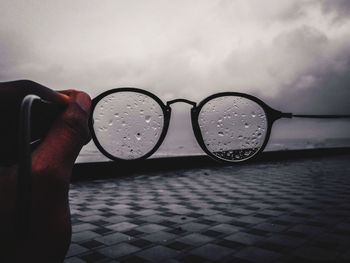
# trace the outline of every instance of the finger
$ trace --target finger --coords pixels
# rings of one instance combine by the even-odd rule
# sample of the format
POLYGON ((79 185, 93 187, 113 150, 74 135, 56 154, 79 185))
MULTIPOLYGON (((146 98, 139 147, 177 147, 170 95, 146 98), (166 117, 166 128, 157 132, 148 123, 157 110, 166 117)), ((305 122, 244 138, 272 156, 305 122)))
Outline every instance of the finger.
POLYGON ((70 99, 68 95, 56 92, 44 86, 29 80, 18 80, 20 81, 2 82, 0 84, 0 117, 3 128, 0 131, 0 165, 4 164, 9 165, 15 163, 18 157, 18 150, 16 146, 18 143, 18 133, 16 132, 19 128, 19 117, 21 105, 24 97, 29 94, 34 94, 45 100, 53 102, 56 104, 67 104, 70 99))
POLYGON ((69 183, 70 179, 70 172, 77 157, 82 147, 89 139, 88 119, 90 114, 91 100, 89 96, 85 93, 71 90, 69 93, 69 101, 65 111, 63 113, 53 124, 47 135, 41 144, 33 154, 32 158, 33 168, 33 172, 43 173, 47 173, 51 175, 55 175, 62 176, 65 183, 69 183))
POLYGON ((62 103, 64 104, 69 102, 69 96, 61 93, 56 92, 40 84, 33 81, 27 80, 17 80, 19 81, 4 82, 0 83, 1 91, 5 94, 7 98, 11 97, 17 101, 21 102, 24 97, 29 94, 33 94, 38 96, 45 100, 57 103, 62 103))

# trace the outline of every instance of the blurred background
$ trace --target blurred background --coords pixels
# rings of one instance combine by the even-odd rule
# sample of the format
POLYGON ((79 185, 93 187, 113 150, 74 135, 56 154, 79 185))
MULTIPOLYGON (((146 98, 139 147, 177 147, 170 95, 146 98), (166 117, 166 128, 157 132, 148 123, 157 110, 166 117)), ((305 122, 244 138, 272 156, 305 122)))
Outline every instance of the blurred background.
MULTIPOLYGON (((287 112, 310 114, 350 114, 350 0, 194 0, 164 1, 158 0, 69 1, 1 0, 0 5, 0 81, 20 79, 30 79, 56 90, 73 88, 83 90, 93 97, 109 89, 119 87, 137 87, 153 92, 164 101, 184 97, 198 102, 211 94, 224 91, 237 91, 251 94, 258 97, 274 108, 287 112)), ((282 150, 306 148, 350 146, 350 121, 330 120, 286 120, 276 122, 267 150, 282 150)), ((172 118, 168 135, 155 157, 164 156, 203 154, 194 138, 189 117, 190 106, 175 103, 173 107, 172 118)), ((105 160, 90 142, 83 150, 78 160, 80 162, 105 160)))

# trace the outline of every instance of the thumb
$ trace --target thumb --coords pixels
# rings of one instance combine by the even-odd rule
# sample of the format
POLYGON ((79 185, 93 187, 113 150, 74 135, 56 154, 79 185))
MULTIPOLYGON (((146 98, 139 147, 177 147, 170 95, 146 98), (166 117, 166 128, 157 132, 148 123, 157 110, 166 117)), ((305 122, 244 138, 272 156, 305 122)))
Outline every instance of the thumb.
POLYGON ((37 172, 37 173, 63 176, 66 182, 70 182, 70 173, 76 159, 81 149, 90 139, 90 135, 88 127, 88 121, 90 113, 91 103, 91 99, 87 93, 72 90, 62 91, 61 93, 69 96, 68 104, 65 110, 56 120, 51 127, 48 133, 41 144, 35 151, 32 156, 32 167, 33 173, 37 172))

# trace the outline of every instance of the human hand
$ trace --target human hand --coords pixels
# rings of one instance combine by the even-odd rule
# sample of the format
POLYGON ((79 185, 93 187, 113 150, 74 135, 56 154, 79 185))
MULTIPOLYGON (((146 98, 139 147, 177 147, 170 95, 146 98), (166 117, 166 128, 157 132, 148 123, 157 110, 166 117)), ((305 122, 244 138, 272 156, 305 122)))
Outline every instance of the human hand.
MULTIPOLYGON (((31 81, 13 81, 15 82, 0 83, 0 107, 6 108, 10 118, 18 120, 18 115, 8 108, 20 107, 20 103, 26 94, 36 94, 46 100, 66 105, 65 109, 56 119, 41 143, 32 154, 32 197, 30 230, 28 240, 19 251, 14 239, 16 231, 14 224, 16 191, 17 165, 0 168, 0 245, 6 252, 8 258, 13 261, 62 262, 70 244, 71 228, 68 193, 72 167, 83 145, 89 141, 88 119, 90 114, 91 98, 85 93, 73 90, 62 91, 58 93, 31 81), (18 252, 16 256, 12 253, 18 252)), ((13 130, 8 131, 9 137, 17 133, 13 130)), ((16 127, 16 122, 8 123, 11 128, 16 127)), ((2 137, 2 145, 9 141, 2 137)))

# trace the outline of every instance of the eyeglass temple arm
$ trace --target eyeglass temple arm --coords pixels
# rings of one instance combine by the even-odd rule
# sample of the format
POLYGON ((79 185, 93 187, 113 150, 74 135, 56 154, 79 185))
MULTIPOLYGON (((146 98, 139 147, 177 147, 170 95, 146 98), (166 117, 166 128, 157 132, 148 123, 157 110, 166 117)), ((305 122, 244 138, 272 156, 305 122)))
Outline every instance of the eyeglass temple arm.
POLYGON ((309 118, 326 119, 335 119, 350 118, 350 115, 313 115, 299 114, 287 113, 283 113, 281 112, 279 117, 282 118, 295 118, 293 117, 300 118, 309 118))

